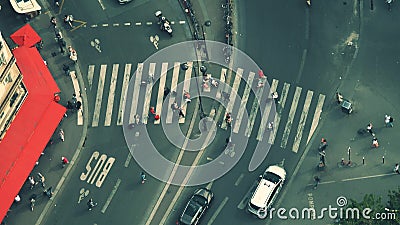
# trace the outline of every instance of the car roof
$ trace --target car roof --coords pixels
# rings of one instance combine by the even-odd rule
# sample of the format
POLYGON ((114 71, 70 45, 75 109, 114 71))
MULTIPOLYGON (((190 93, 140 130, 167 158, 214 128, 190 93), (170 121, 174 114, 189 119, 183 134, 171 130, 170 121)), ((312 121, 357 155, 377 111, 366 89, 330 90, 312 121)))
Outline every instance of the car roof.
MULTIPOLYGON (((259 183, 250 201, 253 205, 260 207, 265 207, 268 201, 272 196, 271 195, 278 184, 279 185, 281 184, 279 183, 275 184, 274 182, 262 178, 259 183)), ((271 173, 275 174, 280 177, 284 180, 286 176, 286 172, 282 167, 278 166, 270 166, 266 169, 265 173, 271 173)))
POLYGON ((273 165, 274 166, 269 166, 266 170, 265 172, 271 172, 279 176, 283 179, 287 178, 286 177, 286 172, 283 168, 279 166, 273 165))

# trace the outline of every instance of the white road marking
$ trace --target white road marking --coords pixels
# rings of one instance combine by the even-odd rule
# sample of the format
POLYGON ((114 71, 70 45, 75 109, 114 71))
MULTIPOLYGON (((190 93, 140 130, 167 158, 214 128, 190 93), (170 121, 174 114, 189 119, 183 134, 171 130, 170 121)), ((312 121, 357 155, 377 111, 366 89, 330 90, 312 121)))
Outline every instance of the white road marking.
POLYGON ((287 143, 290 133, 294 118, 295 114, 298 104, 299 98, 301 94, 302 88, 300 87, 296 87, 295 93, 293 99, 289 113, 288 118, 283 135, 283 136, 280 147, 281 146, 284 150, 286 147, 287 143))
MULTIPOLYGON (((272 106, 273 101, 275 101, 271 98, 271 94, 275 92, 279 81, 275 79, 273 79, 267 98, 267 102, 264 110, 260 124, 259 130, 257 135, 256 140, 261 141, 262 141, 265 130, 268 120, 269 116, 272 106)), ((275 129, 274 126, 273 129, 275 129)), ((273 130, 269 131, 272 132, 272 131, 273 130)))
POLYGON ((308 144, 311 138, 314 133, 316 128, 318 125, 321 113, 322 113, 322 108, 324 103, 325 97, 325 95, 320 94, 319 97, 317 104, 317 106, 314 115, 311 127, 307 141, 307 145, 308 144))
POLYGON ((244 196, 240 202, 237 206, 237 208, 243 210, 246 206, 247 205, 252 194, 252 192, 255 188, 258 183, 256 180, 255 183, 254 181, 251 187, 244 196))
POLYGON ((221 92, 223 91, 222 86, 224 86, 220 83, 225 83, 225 78, 227 70, 226 68, 222 68, 221 71, 220 75, 220 79, 219 83, 220 82, 218 90, 216 94, 216 98, 219 99, 221 98, 221 92))
POLYGON ((104 214, 106 210, 111 202, 111 201, 115 194, 118 189, 121 182, 121 178, 120 180, 119 177, 111 192, 108 198, 107 199, 107 200, 102 209, 101 212, 104 214))
POLYGON ((248 123, 245 131, 245 135, 248 137, 250 137, 252 131, 259 107, 260 102, 262 97, 264 86, 260 86, 262 87, 259 87, 255 95, 256 96, 254 100, 252 105, 248 123))
POLYGON ((114 23, 113 26, 115 27, 119 26, 119 23, 114 23))
POLYGON ((135 122, 135 116, 137 113, 137 103, 139 99, 139 93, 141 85, 142 74, 143 68, 143 63, 138 63, 137 69, 135 75, 135 83, 133 87, 133 95, 131 104, 131 108, 129 116, 129 124, 131 124, 135 122))
MULTIPOLYGON (((71 71, 70 74, 74 89, 74 92, 76 96, 77 101, 83 103, 81 96, 81 93, 78 80, 76 76, 76 72, 75 71, 71 71)), ((78 111, 77 116, 77 125, 81 126, 82 124, 83 126, 83 105, 81 105, 81 109, 78 111)))
MULTIPOLYGON (((246 108, 246 104, 247 104, 251 89, 252 84, 255 74, 254 72, 250 72, 245 86, 246 86, 242 97, 238 113, 233 127, 233 131, 234 133, 238 133, 242 120, 243 114, 246 108)), ((246 122, 248 121, 243 121, 246 122)))
POLYGON ((272 131, 272 132, 269 137, 268 143, 270 144, 274 144, 275 139, 279 126, 282 113, 282 112, 284 108, 288 93, 290 86, 290 84, 286 83, 284 83, 284 86, 282 91, 279 105, 275 106, 279 109, 278 111, 275 115, 274 122, 274 128, 272 131))
POLYGON ((113 66, 111 80, 108 98, 106 113, 105 121, 104 126, 110 126, 111 124, 112 114, 113 110, 113 106, 115 95, 115 91, 117 80, 118 71, 119 67, 119 64, 113 64, 113 66))
MULTIPOLYGON (((183 87, 183 91, 189 91, 190 89, 190 82, 191 74, 193 69, 192 64, 193 66, 193 62, 187 62, 187 64, 189 68, 185 71, 185 75, 183 87)), ((182 107, 183 114, 186 115, 186 112, 188 104, 186 102, 186 107, 182 107)), ((179 119, 179 123, 184 123, 185 121, 185 117, 183 117, 179 119)), ((181 106, 185 102, 184 97, 182 94, 181 106)))
POLYGON ((124 23, 125 26, 130 26, 132 24, 129 22, 124 23))
POLYGON ((108 24, 102 24, 103 27, 108 27, 110 25, 108 24))
MULTIPOLYGON (((238 68, 236 74, 233 85, 231 91, 229 100, 224 117, 221 127, 221 128, 226 130, 227 129, 227 125, 225 120, 226 118, 226 114, 231 112, 233 108, 233 105, 235 101, 237 93, 241 81, 242 73, 243 75, 243 70, 242 68, 238 68)), ((234 122, 233 120, 232 123, 234 122)))
POLYGON ((98 0, 99 3, 103 11, 104 10, 106 9, 106 8, 103 3, 102 0, 98 0))
POLYGON ((134 149, 136 145, 133 145, 132 148, 129 149, 132 149, 132 150, 128 152, 128 155, 124 164, 124 167, 127 168, 128 167, 130 162, 132 158, 131 151, 133 152, 133 149, 134 149))
MULTIPOLYGON (((178 84, 179 72, 180 64, 179 62, 175 62, 174 64, 172 81, 171 86, 171 92, 176 92, 177 82, 178 84)), ((172 110, 171 106, 174 102, 176 99, 176 97, 172 95, 170 95, 170 97, 168 107, 166 122, 166 124, 170 124, 172 123, 173 115, 174 114, 172 110)))
POLYGON ((154 23, 150 22, 146 22, 146 25, 152 25, 154 23))
POLYGON ((187 22, 183 21, 179 21, 179 24, 185 24, 187 22))
POLYGON ((93 28, 98 27, 98 25, 96 24, 90 26, 93 28))
POLYGON ((125 66, 123 82, 121 92, 119 108, 118 113, 117 121, 117 125, 122 125, 123 123, 124 112, 126 104, 126 97, 129 83, 131 68, 132 64, 126 64, 125 66))
POLYGON ((236 181, 234 185, 237 186, 238 186, 244 177, 244 175, 242 172, 241 174, 236 181))
POLYGON ((306 99, 304 104, 302 113, 300 117, 300 120, 297 131, 294 141, 292 149, 293 152, 297 153, 299 148, 302 137, 303 131, 307 118, 308 113, 312 99, 313 95, 313 91, 308 90, 307 93, 306 99))
POLYGON ((212 224, 215 220, 216 218, 219 214, 229 199, 230 198, 226 197, 224 199, 218 207, 217 209, 212 216, 208 222, 207 225, 212 225, 212 224))
MULTIPOLYGON (((164 96, 164 91, 168 69, 168 63, 162 63, 160 79, 159 80, 159 87, 157 100, 156 111, 161 117, 162 114, 162 107, 164 96)), ((155 119, 154 124, 160 124, 161 119, 164 119, 162 118, 158 119, 160 120, 156 120, 155 119)))
POLYGON ((90 90, 92 88, 92 84, 93 80, 94 70, 95 66, 93 65, 89 65, 88 72, 88 81, 90 90))
POLYGON ((174 25, 175 23, 175 21, 171 21, 171 25, 174 25))
POLYGON ((100 71, 100 75, 98 85, 96 99, 95 106, 92 123, 92 127, 97 127, 99 122, 99 118, 102 100, 103 94, 104 85, 106 72, 107 65, 101 65, 100 71))
MULTIPOLYGON (((150 63, 149 67, 149 71, 147 79, 151 81, 146 85, 145 103, 144 101, 144 103, 142 115, 142 122, 145 124, 147 124, 149 110, 150 108, 150 103, 152 91, 152 88, 154 84, 154 79, 150 79, 150 75, 152 75, 154 78, 156 63, 150 63)), ((156 112, 157 114, 159 113, 157 112, 156 112)))
POLYGON ((140 22, 136 22, 135 25, 137 26, 141 26, 143 24, 140 22))

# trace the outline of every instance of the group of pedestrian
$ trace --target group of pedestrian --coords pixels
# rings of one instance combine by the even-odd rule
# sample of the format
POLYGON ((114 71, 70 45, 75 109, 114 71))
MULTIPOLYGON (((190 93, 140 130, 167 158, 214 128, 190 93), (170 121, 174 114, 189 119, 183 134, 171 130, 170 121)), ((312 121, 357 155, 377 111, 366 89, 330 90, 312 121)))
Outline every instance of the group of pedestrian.
MULTIPOLYGON (((373 137, 372 140, 372 148, 378 148, 379 146, 378 138, 377 138, 375 133, 373 129, 373 124, 371 122, 367 125, 366 129, 369 134, 373 137)), ((394 121, 393 117, 389 115, 385 115, 384 120, 385 126, 388 127, 393 127, 393 123, 394 121)))

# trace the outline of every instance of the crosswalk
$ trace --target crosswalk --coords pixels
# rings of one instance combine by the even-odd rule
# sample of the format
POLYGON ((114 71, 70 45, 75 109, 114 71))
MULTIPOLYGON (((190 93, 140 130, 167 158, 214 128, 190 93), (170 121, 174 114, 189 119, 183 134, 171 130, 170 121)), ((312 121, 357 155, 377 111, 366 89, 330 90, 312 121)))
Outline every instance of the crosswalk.
MULTIPOLYGON (((180 106, 185 116, 188 107, 195 107, 185 102, 184 91, 190 91, 196 92, 199 88, 217 100, 223 98, 222 85, 215 87, 211 85, 205 89, 201 84, 205 81, 200 77, 194 77, 192 61, 188 63, 189 70, 182 70, 180 62, 164 62, 162 63, 138 63, 135 69, 132 64, 128 63, 124 65, 116 64, 89 65, 86 78, 89 85, 91 96, 95 96, 89 103, 89 109, 93 109, 93 113, 89 116, 91 127, 109 127, 113 125, 120 126, 124 124, 124 119, 129 119, 128 124, 134 124, 138 117, 143 124, 153 123, 157 125, 162 122, 167 124, 178 123, 182 124, 186 122, 186 117, 179 117, 175 111, 170 106, 176 103, 180 106), (154 106, 157 115, 161 116, 160 120, 149 119, 149 109, 154 106), (164 95, 165 88, 169 89, 171 93, 167 99, 164 95), (191 82, 191 78, 197 79, 196 83, 191 82), (154 78, 160 78, 157 82, 154 78)), ((257 141, 272 144, 279 143, 280 148, 287 149, 289 144, 291 151, 297 153, 303 140, 308 143, 318 124, 321 114, 325 99, 325 94, 316 94, 311 90, 305 90, 298 86, 293 87, 290 83, 280 81, 276 79, 265 78, 270 84, 269 88, 262 86, 254 89, 254 85, 262 78, 255 77, 256 71, 247 71, 238 67, 232 83, 228 84, 231 88, 224 115, 232 113, 232 121, 231 128, 233 133, 241 133, 248 138, 254 135, 257 141), (279 93, 279 101, 274 109, 274 100, 270 97, 275 91, 279 93), (235 98, 238 93, 242 97, 239 99, 235 98), (244 81, 242 90, 238 89, 244 81), (245 115, 247 108, 249 115, 245 115), (273 124, 272 128, 267 124, 273 124), (253 130, 254 126, 259 128, 253 130)), ((227 72, 227 68, 221 68, 221 72, 215 75, 219 82, 225 82, 227 72)), ((221 129, 228 129, 225 118, 221 118, 221 129)), ((213 73, 208 75, 213 77, 213 73)), ((81 121, 78 125, 82 125, 81 121)))

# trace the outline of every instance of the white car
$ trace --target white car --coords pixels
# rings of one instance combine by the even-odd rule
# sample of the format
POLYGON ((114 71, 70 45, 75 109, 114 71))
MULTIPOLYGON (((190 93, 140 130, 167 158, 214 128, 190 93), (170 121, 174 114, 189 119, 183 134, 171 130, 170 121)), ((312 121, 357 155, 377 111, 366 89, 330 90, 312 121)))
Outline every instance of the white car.
POLYGON ((275 165, 268 167, 265 171, 263 175, 260 175, 260 179, 256 189, 252 195, 251 199, 249 201, 247 209, 251 213, 255 215, 260 219, 264 219, 267 217, 268 211, 271 207, 277 197, 279 192, 282 187, 286 177, 286 171, 282 167, 275 165))

